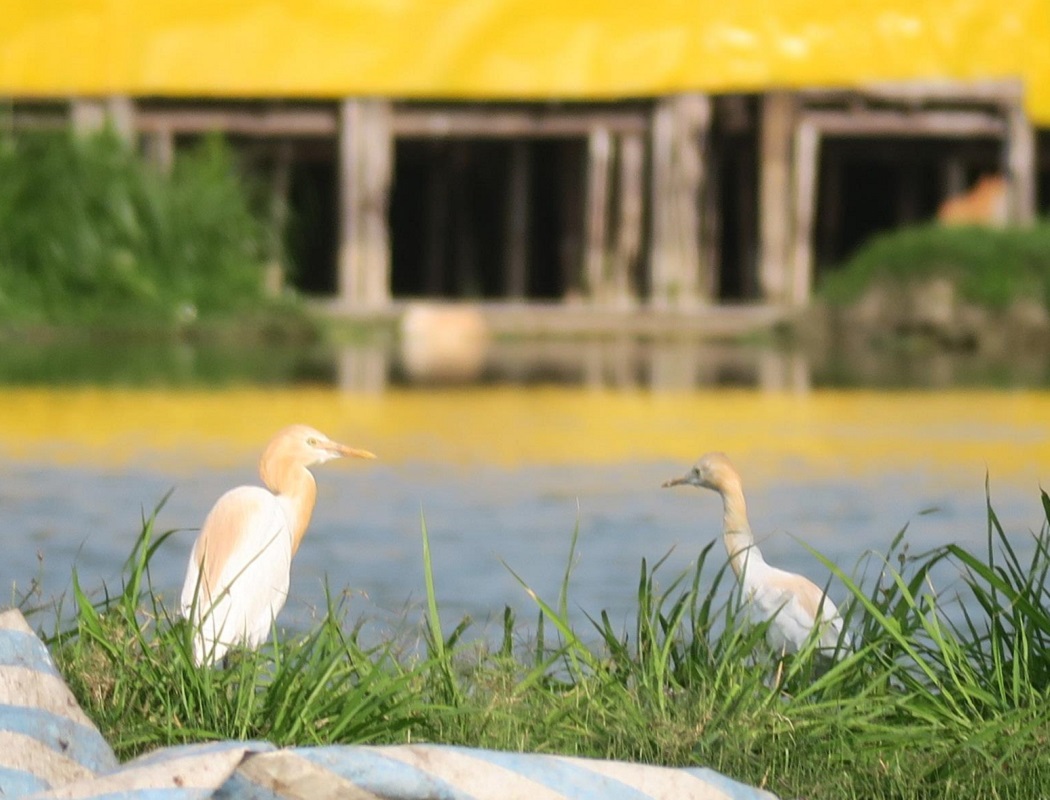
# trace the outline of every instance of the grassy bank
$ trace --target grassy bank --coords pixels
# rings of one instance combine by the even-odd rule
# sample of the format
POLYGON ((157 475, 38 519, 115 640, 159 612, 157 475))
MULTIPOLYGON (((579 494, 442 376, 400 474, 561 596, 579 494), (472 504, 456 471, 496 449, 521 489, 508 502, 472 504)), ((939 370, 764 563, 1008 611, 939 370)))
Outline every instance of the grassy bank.
POLYGON ((918 284, 936 277, 945 277, 955 285, 962 299, 986 308, 1001 310, 1017 299, 1034 299, 1050 308, 1050 221, 1025 228, 999 229, 974 226, 951 227, 929 224, 896 230, 874 237, 838 268, 826 275, 820 287, 820 295, 831 304, 840 305, 855 302, 870 288, 884 283, 896 287, 918 284))
MULTIPOLYGON (((226 738, 264 738, 280 744, 436 742, 710 767, 788 797, 847 798, 1035 797, 1050 784, 1050 588, 1050 533, 1043 527, 1030 561, 1021 563, 989 504, 987 553, 976 554, 951 546, 910 558, 899 533, 885 558, 872 558, 859 579, 828 566, 848 588, 847 622, 858 644, 838 661, 821 663, 804 653, 788 662, 779 688, 761 627, 751 626, 717 587, 732 581, 719 546, 702 551, 693 572, 664 580, 659 564, 639 570, 636 620, 630 631, 617 630, 596 610, 582 629, 569 622, 570 589, 567 571, 559 598, 537 598, 536 625, 521 625, 506 611, 502 637, 467 639, 468 623, 443 620, 436 602, 425 525, 423 531, 426 603, 420 628, 409 624, 379 647, 362 645, 365 620, 351 624, 336 600, 315 628, 302 636, 282 634, 260 653, 238 653, 226 669, 202 670, 192 667, 189 631, 151 590, 148 565, 166 539, 147 523, 125 568, 122 588, 100 600, 90 599, 75 582, 74 603, 50 644, 61 669, 86 710, 123 758, 160 745, 226 738), (939 595, 927 578, 934 564, 951 561, 961 576, 950 597, 939 595)), ((1050 498, 1042 494, 1043 505, 1050 520, 1050 498)))
POLYGON ((178 153, 170 172, 162 172, 144 161, 110 131, 82 137, 66 133, 0 133, 0 318, 7 326, 33 332, 65 325, 105 330, 130 328, 140 334, 240 316, 255 320, 289 306, 266 298, 262 278, 267 261, 278 256, 260 199, 236 167, 231 151, 217 138, 178 153))

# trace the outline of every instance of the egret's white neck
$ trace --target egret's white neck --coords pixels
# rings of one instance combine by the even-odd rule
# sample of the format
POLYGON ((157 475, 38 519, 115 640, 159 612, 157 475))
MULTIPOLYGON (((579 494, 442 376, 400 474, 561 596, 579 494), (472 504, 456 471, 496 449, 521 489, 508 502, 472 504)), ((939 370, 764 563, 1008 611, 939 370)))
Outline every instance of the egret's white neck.
POLYGON ((739 481, 728 481, 718 489, 723 501, 724 510, 723 523, 723 540, 735 575, 739 577, 743 574, 745 565, 761 562, 762 557, 755 543, 747 515, 746 503, 739 481))
POLYGON ((269 465, 264 465, 261 469, 261 476, 266 486, 283 502, 288 511, 291 539, 292 554, 295 554, 310 522, 316 499, 316 482, 310 471, 299 463, 284 461, 269 465))

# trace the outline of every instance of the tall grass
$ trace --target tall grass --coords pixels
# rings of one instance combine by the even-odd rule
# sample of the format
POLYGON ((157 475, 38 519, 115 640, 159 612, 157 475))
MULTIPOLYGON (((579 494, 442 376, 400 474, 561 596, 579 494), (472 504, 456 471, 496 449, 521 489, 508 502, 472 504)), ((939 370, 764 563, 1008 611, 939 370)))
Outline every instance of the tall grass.
MULTIPOLYGON (((283 744, 436 741, 502 749, 565 753, 676 765, 706 765, 788 797, 841 798, 1036 797, 1050 785, 1050 587, 1050 530, 1041 528, 1028 561, 1019 560, 1013 536, 1003 530, 989 502, 986 552, 978 555, 952 544, 915 557, 907 554, 904 529, 893 538, 886 556, 873 556, 852 574, 824 562, 849 593, 842 607, 854 642, 832 658, 822 658, 813 641, 781 666, 765 646, 763 625, 749 623, 731 573, 709 545, 688 573, 663 581, 662 563, 640 565, 635 622, 620 631, 603 612, 587 615, 582 625, 569 614, 575 534, 558 598, 542 599, 518 578, 537 606, 535 627, 521 626, 507 608, 499 636, 467 639, 468 619, 443 629, 425 522, 422 527, 426 600, 418 633, 409 628, 377 648, 361 646, 362 621, 349 628, 344 609, 334 601, 312 631, 297 635, 280 632, 258 653, 238 652, 226 669, 197 669, 192 663, 189 632, 152 590, 148 571, 169 533, 156 534, 149 519, 126 566, 120 592, 93 600, 75 583, 73 620, 50 640, 58 662, 81 702, 123 757, 162 744, 229 737, 264 738, 283 744), (961 576, 954 594, 939 593, 931 575, 949 565, 961 576)), ((1050 521, 1050 498, 1042 501, 1050 521)))
POLYGON ((82 137, 64 133, 0 133, 0 318, 30 323, 85 322, 100 324, 134 320, 161 326, 217 313, 249 309, 263 300, 262 271, 268 244, 264 218, 252 200, 252 192, 236 169, 229 148, 212 138, 191 151, 178 154, 170 174, 164 174, 144 162, 110 131, 82 137))
POLYGON ((280 744, 386 740, 410 730, 427 731, 427 718, 417 718, 410 685, 429 665, 403 666, 391 645, 366 649, 359 644, 358 631, 343 629, 344 611, 330 599, 326 614, 311 632, 258 652, 238 650, 223 669, 198 669, 193 662, 192 635, 186 620, 176 619, 150 587, 149 562, 173 530, 155 536, 152 518, 147 520, 125 567, 121 591, 92 602, 74 575, 75 618, 72 628, 58 631, 50 642, 74 692, 119 754, 125 757, 159 745, 231 738, 266 739, 280 744))

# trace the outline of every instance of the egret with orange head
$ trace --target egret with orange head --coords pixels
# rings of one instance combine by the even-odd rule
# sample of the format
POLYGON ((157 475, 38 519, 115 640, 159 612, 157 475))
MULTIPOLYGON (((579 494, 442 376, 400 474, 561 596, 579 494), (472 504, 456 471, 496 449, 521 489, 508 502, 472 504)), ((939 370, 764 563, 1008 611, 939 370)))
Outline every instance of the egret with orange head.
POLYGON ((209 512, 191 553, 181 597, 182 612, 194 628, 194 658, 197 665, 210 664, 222 658, 230 646, 242 643, 254 649, 267 639, 274 620, 287 599, 291 562, 309 525, 316 498, 316 483, 309 467, 340 457, 375 458, 372 453, 335 442, 307 425, 292 425, 279 431, 266 447, 260 461, 260 474, 265 487, 241 486, 224 493, 209 512))
POLYGON ((778 652, 797 652, 815 628, 819 626, 818 648, 830 655, 841 642, 848 647, 849 637, 843 631, 843 620, 834 604, 819 587, 807 578, 769 565, 764 559, 755 541, 748 518, 740 476, 724 453, 714 452, 703 456, 690 471, 681 477, 667 481, 662 486, 689 485, 711 489, 719 493, 723 502, 723 539, 733 571, 741 583, 744 596, 763 620, 771 620, 766 634, 768 642, 778 652))

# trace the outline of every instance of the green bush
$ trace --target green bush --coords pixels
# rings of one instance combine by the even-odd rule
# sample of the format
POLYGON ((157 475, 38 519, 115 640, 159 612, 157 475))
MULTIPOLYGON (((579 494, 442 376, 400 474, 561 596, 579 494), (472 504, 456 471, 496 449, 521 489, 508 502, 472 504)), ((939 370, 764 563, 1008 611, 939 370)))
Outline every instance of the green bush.
POLYGON ((975 226, 947 227, 932 224, 898 230, 874 237, 839 268, 825 276, 820 288, 820 295, 831 304, 842 305, 856 301, 869 287, 882 283, 904 285, 942 276, 952 280, 963 299, 994 309, 1002 309, 1019 297, 1036 297, 1050 308, 1050 221, 1026 228, 996 229, 975 226))
POLYGON ((88 136, 48 133, 0 135, 0 320, 35 323, 116 323, 133 320, 164 324, 248 308, 262 301, 262 270, 267 242, 263 218, 253 207, 245 182, 238 176, 228 147, 214 138, 177 157, 170 174, 163 174, 143 161, 110 131, 88 136))

